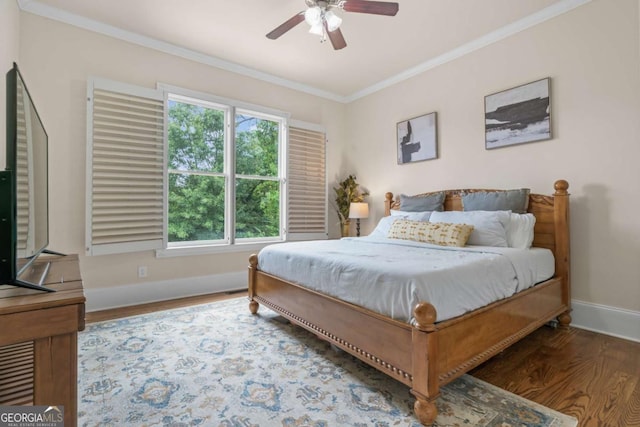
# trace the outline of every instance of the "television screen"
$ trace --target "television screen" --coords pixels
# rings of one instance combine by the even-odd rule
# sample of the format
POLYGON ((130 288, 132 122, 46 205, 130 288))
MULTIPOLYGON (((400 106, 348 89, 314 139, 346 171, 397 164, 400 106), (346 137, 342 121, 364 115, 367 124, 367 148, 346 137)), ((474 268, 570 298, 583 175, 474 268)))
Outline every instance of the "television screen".
POLYGON ((48 136, 27 88, 16 64, 7 74, 7 111, 6 170, 0 173, 0 196, 4 202, 0 212, 0 283, 51 291, 41 285, 47 269, 40 276, 40 283, 31 283, 35 271, 27 271, 35 259, 44 251, 49 242, 48 215, 48 136))
POLYGON ((17 237, 16 247, 17 261, 23 263, 25 259, 30 259, 42 251, 48 244, 48 141, 48 137, 36 110, 18 72, 16 86, 17 90, 16 151, 15 175, 16 179, 17 237))

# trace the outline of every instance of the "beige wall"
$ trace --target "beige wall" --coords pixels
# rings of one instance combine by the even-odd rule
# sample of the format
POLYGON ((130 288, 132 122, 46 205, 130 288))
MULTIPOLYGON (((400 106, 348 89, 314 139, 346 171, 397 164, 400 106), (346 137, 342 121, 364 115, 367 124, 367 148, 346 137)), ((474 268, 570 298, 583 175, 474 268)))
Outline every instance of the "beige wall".
MULTIPOLYGON (((20 12, 16 0, 0 0, 0 40, 3 40, 0 44, 0 75, 4 76, 7 71, 12 68, 13 62, 18 62, 19 46, 19 32, 20 12)), ((4 77, 2 77, 0 85, 0 140, 4 140, 6 133, 6 86, 4 77)), ((4 146, 0 143, 0 170, 4 170, 6 153, 4 146)))
POLYGON ((159 82, 170 84, 290 112, 292 118, 325 125, 330 143, 328 153, 330 166, 339 164, 342 119, 346 107, 337 103, 203 65, 29 14, 21 12, 20 49, 21 69, 48 132, 50 140, 51 235, 50 247, 57 251, 80 254, 85 288, 98 288, 141 283, 137 276, 137 265, 145 264, 150 274, 146 280, 153 282, 245 271, 250 253, 233 253, 156 259, 152 251, 132 254, 84 257, 85 219, 86 89, 88 76, 96 76, 152 88, 159 82))
MULTIPOLYGON (((569 180, 572 197, 571 227, 573 299, 631 310, 640 311, 640 224, 636 214, 640 209, 640 95, 639 1, 635 0, 596 0, 570 12, 389 88, 348 105, 346 139, 352 143, 347 154, 361 183, 370 189, 376 218, 380 217, 385 191, 413 193, 446 188, 509 188, 530 187, 534 192, 553 193, 553 181, 560 178, 569 180), (545 77, 551 77, 553 140, 486 151, 484 148, 483 96, 545 77), (396 165, 395 126, 396 122, 434 111, 438 113, 439 159, 404 165, 396 165)), ((368 230, 376 223, 374 218, 362 225, 368 230)))

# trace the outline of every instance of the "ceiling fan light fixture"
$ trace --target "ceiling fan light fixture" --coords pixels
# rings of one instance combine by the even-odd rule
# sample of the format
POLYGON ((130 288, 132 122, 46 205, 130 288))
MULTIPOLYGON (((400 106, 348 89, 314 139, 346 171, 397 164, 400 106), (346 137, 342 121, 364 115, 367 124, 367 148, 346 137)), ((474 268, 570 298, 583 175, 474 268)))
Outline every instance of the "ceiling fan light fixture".
POLYGON ((277 39, 304 21, 310 26, 309 33, 319 36, 322 43, 329 39, 334 49, 339 50, 345 48, 347 45, 341 30, 342 18, 335 13, 337 11, 389 16, 395 16, 399 10, 399 6, 397 2, 374 0, 304 0, 307 9, 296 14, 268 33, 266 37, 272 40, 277 39))
POLYGON ((325 14, 325 19, 327 23, 328 31, 332 32, 338 29, 342 23, 342 19, 338 16, 332 11, 327 11, 325 14))
POLYGON ((321 22, 316 25, 312 25, 309 30, 309 33, 315 35, 322 37, 324 36, 324 29, 321 22))
POLYGON ((322 15, 323 13, 320 7, 316 6, 315 7, 311 7, 306 10, 304 14, 305 21, 311 26, 321 25, 322 21, 322 15))

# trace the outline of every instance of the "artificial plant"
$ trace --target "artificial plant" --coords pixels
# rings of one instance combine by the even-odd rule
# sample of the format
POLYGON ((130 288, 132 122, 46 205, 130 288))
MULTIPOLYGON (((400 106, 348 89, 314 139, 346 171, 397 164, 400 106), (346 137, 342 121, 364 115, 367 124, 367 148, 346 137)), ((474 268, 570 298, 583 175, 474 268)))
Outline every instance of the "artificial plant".
POLYGON ((369 195, 369 191, 361 191, 355 175, 349 175, 347 178, 340 182, 338 187, 334 187, 336 210, 341 224, 349 223, 349 214, 350 204, 353 202, 363 202, 365 197, 369 195))

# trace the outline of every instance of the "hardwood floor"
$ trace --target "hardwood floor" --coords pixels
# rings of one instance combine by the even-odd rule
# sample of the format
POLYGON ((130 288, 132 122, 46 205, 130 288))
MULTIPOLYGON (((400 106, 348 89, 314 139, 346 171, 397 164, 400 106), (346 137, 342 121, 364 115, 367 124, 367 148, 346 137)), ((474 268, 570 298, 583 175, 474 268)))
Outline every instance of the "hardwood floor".
POLYGON ((556 329, 545 326, 471 372, 476 377, 523 397, 577 418, 581 427, 601 426, 622 427, 640 426, 640 343, 621 339, 576 328, 556 329))
MULTIPOLYGON (((556 329, 546 326, 541 328, 492 359, 471 371, 471 375, 523 397, 577 418, 579 427, 640 427, 640 343, 621 339, 576 328, 556 329)), ((86 322, 93 322, 226 299, 246 295, 246 290, 235 293, 215 294, 91 313, 87 313, 86 322)))

